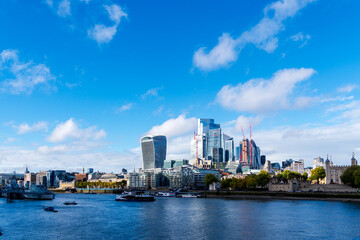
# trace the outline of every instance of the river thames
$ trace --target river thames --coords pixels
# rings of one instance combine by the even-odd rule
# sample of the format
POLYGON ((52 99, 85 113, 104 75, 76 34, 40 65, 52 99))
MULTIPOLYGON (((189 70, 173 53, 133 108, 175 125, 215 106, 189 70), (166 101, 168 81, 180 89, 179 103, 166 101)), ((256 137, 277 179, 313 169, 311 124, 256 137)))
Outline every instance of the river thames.
POLYGON ((8 204, 5 199, 0 199, 0 230, 3 234, 0 239, 121 239, 360 239, 360 203, 323 201, 287 200, 240 200, 159 198, 154 202, 137 203, 131 202, 114 202, 115 195, 105 194, 57 194, 53 201, 14 201, 8 204), (58 212, 46 212, 42 209, 47 206, 53 206, 58 212), (75 201, 79 204, 75 206, 66 206, 62 204, 66 201, 75 201))

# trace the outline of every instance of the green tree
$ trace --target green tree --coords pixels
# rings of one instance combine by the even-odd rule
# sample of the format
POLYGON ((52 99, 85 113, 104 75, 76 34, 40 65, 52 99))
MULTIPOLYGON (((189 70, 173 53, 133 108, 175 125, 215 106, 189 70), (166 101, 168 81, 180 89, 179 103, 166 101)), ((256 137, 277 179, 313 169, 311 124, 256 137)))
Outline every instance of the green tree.
POLYGON ((222 180, 221 183, 221 188, 224 189, 228 189, 230 187, 230 183, 232 179, 224 179, 226 180, 222 180))
POLYGON ((308 174, 309 173, 305 172, 301 175, 301 180, 307 180, 308 178, 308 174))
POLYGON ((283 179, 288 180, 292 179, 291 178, 291 171, 287 170, 286 170, 281 174, 283 178, 283 179))
POLYGON ((218 178, 213 174, 208 174, 205 176, 205 180, 206 186, 208 186, 213 183, 215 182, 219 182, 218 178))
POLYGON ((354 171, 353 175, 354 177, 354 186, 356 187, 360 187, 360 169, 359 169, 355 171, 354 171))
POLYGON ((316 180, 318 184, 319 182, 319 180, 324 179, 326 175, 324 167, 321 166, 316 168, 311 171, 311 180, 316 180))
POLYGON ((345 184, 354 187, 360 187, 360 177, 359 173, 360 169, 360 166, 352 166, 348 168, 344 171, 344 172, 341 177, 341 181, 345 184))
POLYGON ((252 175, 248 176, 245 178, 246 182, 246 188, 249 189, 254 189, 258 184, 256 179, 256 175, 252 175))
POLYGON ((256 177, 257 185, 262 187, 269 183, 270 177, 270 176, 267 172, 262 170, 257 176, 256 174, 256 177))
POLYGON ((122 180, 121 183, 121 187, 124 188, 127 186, 127 181, 126 180, 122 180))

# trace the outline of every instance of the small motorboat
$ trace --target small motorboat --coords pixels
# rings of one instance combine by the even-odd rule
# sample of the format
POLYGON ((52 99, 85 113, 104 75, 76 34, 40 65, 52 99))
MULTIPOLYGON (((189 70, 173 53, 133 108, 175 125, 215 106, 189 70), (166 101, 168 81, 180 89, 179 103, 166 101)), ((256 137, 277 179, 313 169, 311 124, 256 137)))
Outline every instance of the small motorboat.
POLYGON ((59 212, 53 208, 55 207, 46 207, 45 206, 44 211, 55 212, 59 212))
POLYGON ((68 201, 64 202, 64 205, 76 205, 78 204, 74 201, 68 201))

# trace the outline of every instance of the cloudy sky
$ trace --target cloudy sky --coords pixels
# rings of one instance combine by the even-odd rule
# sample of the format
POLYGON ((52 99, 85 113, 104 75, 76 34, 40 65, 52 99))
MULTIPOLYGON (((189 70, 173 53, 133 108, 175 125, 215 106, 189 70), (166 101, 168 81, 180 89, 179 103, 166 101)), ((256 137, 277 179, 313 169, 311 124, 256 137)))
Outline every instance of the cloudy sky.
POLYGON ((349 164, 352 152, 360 154, 360 14, 360 2, 355 0, 318 0, 198 1, 54 0, 10 0, 0 2, 0 110, 0 172, 23 171, 26 165, 33 171, 56 168, 70 170, 92 167, 96 170, 118 172, 124 167, 130 169, 141 167, 139 140, 145 134, 165 134, 168 138, 168 158, 190 158, 190 139, 196 127, 196 118, 213 118, 221 124, 227 134, 235 137, 237 144, 242 137, 241 126, 249 136, 249 122, 251 121, 253 138, 270 161, 279 162, 289 158, 305 160, 306 165, 311 166, 313 158, 330 154, 335 164, 349 164))

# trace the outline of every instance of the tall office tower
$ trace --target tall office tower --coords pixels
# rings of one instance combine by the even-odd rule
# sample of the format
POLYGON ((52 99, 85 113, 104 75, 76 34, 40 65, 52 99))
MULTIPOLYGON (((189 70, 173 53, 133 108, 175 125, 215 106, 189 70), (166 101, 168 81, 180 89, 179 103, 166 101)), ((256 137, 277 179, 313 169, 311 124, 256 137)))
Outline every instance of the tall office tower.
POLYGON ((198 119, 198 135, 205 135, 209 134, 209 130, 212 129, 220 129, 220 124, 216 124, 214 123, 214 119, 198 119))
POLYGON ((241 143, 240 145, 236 147, 235 152, 236 152, 235 155, 235 161, 239 161, 240 159, 240 155, 241 143))
POLYGON ((261 165, 264 166, 266 162, 266 155, 261 155, 260 160, 261 158, 261 165))
POLYGON ((192 137, 191 142, 191 155, 194 160, 197 156, 199 158, 203 158, 207 159, 208 157, 212 155, 212 150, 208 148, 209 131, 212 129, 220 129, 220 124, 216 124, 213 119, 198 119, 198 125, 197 134, 194 134, 194 137, 192 137))
POLYGON ((143 168, 144 170, 148 169, 157 168, 163 168, 165 159, 166 159, 166 151, 167 145, 166 136, 159 135, 155 136, 149 135, 150 136, 145 136, 140 140, 141 144, 142 153, 143 159, 143 168))
POLYGON ((254 140, 251 140, 252 146, 252 162, 251 160, 252 164, 252 167, 255 169, 261 169, 261 158, 260 160, 261 154, 260 149, 256 144, 254 140))
POLYGON ((250 165, 250 153, 249 140, 244 138, 240 145, 241 146, 240 150, 240 161, 242 164, 243 165, 250 165))
POLYGON ((248 139, 244 139, 241 143, 240 145, 243 146, 239 149, 243 150, 239 153, 241 154, 240 159, 242 165, 246 165, 254 169, 260 169, 262 165, 261 162, 260 158, 261 154, 260 148, 257 146, 254 140, 251 140, 251 148, 250 146, 250 142, 248 139))
POLYGON ((223 149, 221 148, 212 148, 212 159, 213 163, 220 163, 224 162, 223 159, 223 149))
POLYGON ((234 142, 233 138, 225 134, 223 134, 224 148, 225 149, 224 154, 224 158, 225 162, 232 161, 236 160, 235 159, 234 148, 234 142))
MULTIPOLYGON (((222 142, 222 133, 220 128, 216 129, 210 129, 209 131, 208 138, 207 155, 207 159, 213 160, 213 149, 219 149, 219 148, 223 149, 222 142)), ((223 152, 223 150, 220 151, 223 152)))

